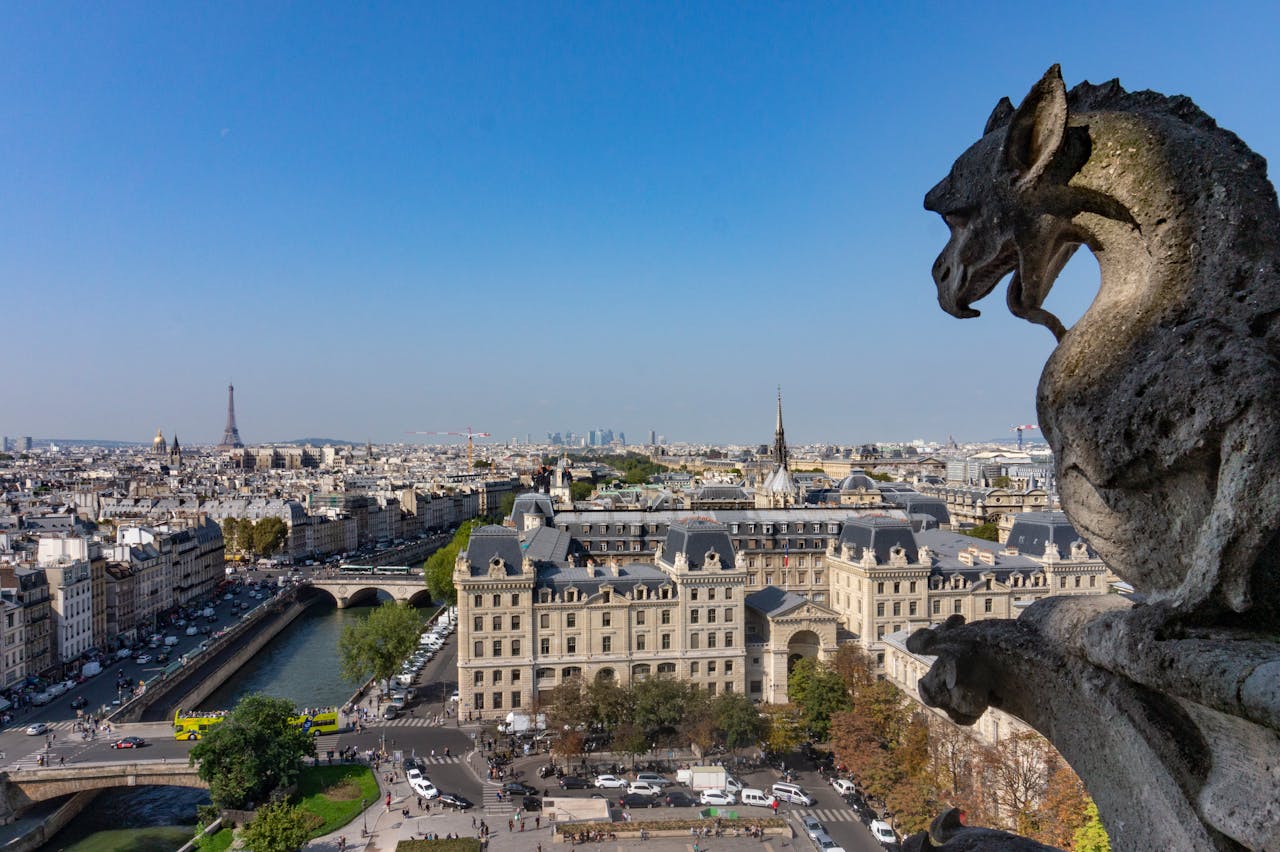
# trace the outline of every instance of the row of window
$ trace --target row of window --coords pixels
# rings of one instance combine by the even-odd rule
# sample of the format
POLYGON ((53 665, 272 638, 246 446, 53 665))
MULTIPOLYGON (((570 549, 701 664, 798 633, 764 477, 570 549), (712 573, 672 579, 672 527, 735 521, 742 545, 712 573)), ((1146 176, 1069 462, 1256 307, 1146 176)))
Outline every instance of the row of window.
MULTIPOLYGON (((692 632, 689 637, 689 649, 700 650, 704 641, 707 649, 726 648, 734 647, 734 631, 724 631, 722 644, 718 632, 692 632)), ((521 640, 510 640, 509 646, 501 639, 490 640, 491 657, 503 657, 505 649, 509 648, 510 656, 517 657, 521 655, 522 645, 521 640)), ((578 653, 578 637, 570 636, 564 638, 564 654, 574 654, 578 653)), ((552 641, 550 637, 542 637, 539 641, 539 653, 544 656, 552 655, 552 641)), ((475 640, 473 644, 473 659, 485 658, 485 644, 483 640, 475 640)), ((633 636, 635 651, 647 651, 647 636, 643 634, 633 636)), ((672 633, 662 633, 659 638, 659 649, 670 650, 672 646, 672 633)), ((600 640, 602 653, 613 653, 613 636, 603 636, 600 640)))

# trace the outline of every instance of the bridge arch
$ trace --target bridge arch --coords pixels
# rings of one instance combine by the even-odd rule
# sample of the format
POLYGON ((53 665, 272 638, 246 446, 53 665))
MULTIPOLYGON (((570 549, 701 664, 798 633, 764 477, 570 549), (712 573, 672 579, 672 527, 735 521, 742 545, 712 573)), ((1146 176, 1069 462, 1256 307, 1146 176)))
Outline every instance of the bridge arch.
POLYGON ((10 771, 5 785, 9 805, 16 813, 42 801, 85 791, 119 787, 168 786, 208 789, 208 784, 198 777, 196 768, 180 762, 163 763, 98 764, 79 764, 73 767, 10 771))
POLYGON ((384 600, 393 600, 394 596, 385 590, 371 586, 364 586, 353 590, 348 593, 342 606, 378 605, 384 600))
POLYGON ((433 602, 430 590, 425 587, 409 596, 407 600, 410 606, 417 608, 422 608, 429 607, 433 602))

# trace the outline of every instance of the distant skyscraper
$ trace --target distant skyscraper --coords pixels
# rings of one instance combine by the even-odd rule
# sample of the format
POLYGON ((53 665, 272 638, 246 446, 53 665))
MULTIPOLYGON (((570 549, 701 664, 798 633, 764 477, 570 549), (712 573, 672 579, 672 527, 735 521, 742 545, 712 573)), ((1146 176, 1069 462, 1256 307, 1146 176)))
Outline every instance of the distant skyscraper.
POLYGON ((657 436, 656 431, 651 429, 649 433, 649 445, 657 445, 657 436))
POLYGON ((228 384, 228 409, 227 420, 222 440, 218 449, 234 449, 243 448, 244 445, 240 437, 236 423, 234 405, 234 385, 228 384))
POLYGON ((0 438, 0 452, 9 452, 11 447, 11 439, 7 436, 2 437, 4 438, 0 438))
POLYGON ((20 447, 22 451, 27 452, 31 451, 33 447, 33 439, 29 436, 25 436, 20 439, 20 447))

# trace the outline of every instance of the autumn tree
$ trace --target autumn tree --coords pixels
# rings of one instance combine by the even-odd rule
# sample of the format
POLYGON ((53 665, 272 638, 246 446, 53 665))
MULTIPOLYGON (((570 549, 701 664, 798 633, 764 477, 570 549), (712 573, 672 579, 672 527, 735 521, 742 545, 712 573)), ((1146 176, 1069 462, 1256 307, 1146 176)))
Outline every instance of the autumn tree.
POLYGON ((1083 824, 1075 832, 1072 841, 1072 849, 1076 852, 1110 852, 1109 837, 1103 825, 1096 804, 1090 799, 1085 808, 1083 824))
POLYGON ((995 747, 983 747, 979 753, 979 771, 986 796, 993 803, 1004 826, 1017 834, 1029 836, 1039 830, 1040 820, 1039 808, 1048 789, 1049 780, 1056 765, 1056 755, 1045 739, 1030 731, 1022 731, 1003 738, 995 747))
POLYGON ((800 708, 793 704, 765 704, 760 708, 766 719, 765 741, 768 751, 777 754, 784 754, 794 751, 804 741, 802 715, 800 708))
POLYGON ((746 695, 737 692, 721 694, 712 704, 711 712, 728 751, 735 752, 741 748, 758 744, 763 740, 767 730, 767 724, 757 707, 746 695))
POLYGON ((1038 828, 1032 835, 1034 839, 1051 846, 1067 849, 1072 843, 1075 835, 1086 823, 1089 798, 1083 784, 1073 770, 1059 759, 1051 771, 1044 794, 1036 809, 1038 828))

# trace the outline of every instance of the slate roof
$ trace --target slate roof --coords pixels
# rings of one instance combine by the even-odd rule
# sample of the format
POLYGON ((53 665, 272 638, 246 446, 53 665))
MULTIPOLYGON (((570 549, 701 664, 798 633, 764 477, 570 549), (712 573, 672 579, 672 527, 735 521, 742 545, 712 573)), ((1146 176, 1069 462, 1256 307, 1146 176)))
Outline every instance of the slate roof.
POLYGON ((1005 582, 1010 575, 1016 572, 1028 575, 1041 571, 1044 566, 1027 555, 1005 555, 1001 553, 1005 546, 998 543, 980 539, 949 531, 939 530, 928 530, 918 534, 917 539, 921 545, 928 547, 937 559, 931 573, 947 576, 958 573, 975 583, 982 574, 991 573, 1001 582, 1005 582), (978 562, 971 566, 960 561, 959 553, 974 547, 992 554, 994 565, 978 562))
POLYGON ((491 525, 472 530, 465 553, 471 564, 472 576, 487 576, 489 571, 489 563, 496 555, 506 562, 506 572, 508 576, 521 575, 523 551, 515 529, 491 525))
POLYGON ((663 561, 674 563, 676 553, 684 553, 690 570, 699 570, 703 567, 708 552, 715 551, 719 556, 720 565, 723 570, 735 569, 735 555, 728 529, 724 524, 706 520, 693 519, 685 521, 671 523, 663 549, 663 561))
POLYGON ((803 604, 808 603, 807 598, 793 592, 787 591, 775 586, 768 586, 760 590, 749 594, 745 598, 746 605, 770 618, 779 616, 803 604))
POLYGON ((572 535, 556 528, 543 526, 536 528, 522 535, 521 547, 525 555, 537 562, 549 562, 562 563, 567 561, 569 549, 573 541, 572 535))
POLYGON ((549 496, 538 492, 526 492, 516 496, 513 505, 511 517, 517 530, 523 530, 525 526, 525 516, 530 514, 543 517, 549 524, 554 517, 555 512, 553 504, 549 496))
POLYGON ((543 565, 538 568, 535 588, 549 588, 560 594, 571 586, 589 597, 598 594, 603 586, 608 586, 622 595, 639 586, 644 586, 656 591, 664 585, 670 585, 673 600, 677 593, 677 588, 664 571, 648 563, 633 563, 618 568, 618 576, 614 576, 611 568, 558 565, 543 565))
POLYGON ((1047 542, 1052 541, 1057 545, 1061 558, 1070 557, 1072 543, 1081 539, 1064 512, 1055 511, 1021 513, 1015 516, 1012 528, 1007 542, 1007 546, 1016 547, 1021 552, 1043 558, 1047 542))
POLYGON ((950 526, 951 520, 945 503, 942 499, 912 491, 891 490, 881 486, 880 490, 884 500, 905 510, 910 514, 917 514, 921 513, 932 515, 940 526, 950 526))
POLYGON ((870 516, 847 520, 842 528, 839 541, 841 545, 849 544, 854 560, 861 559, 865 550, 872 549, 878 563, 887 563, 890 557, 890 551, 895 545, 903 547, 908 563, 918 562, 918 548, 911 524, 905 520, 880 516, 870 516))

